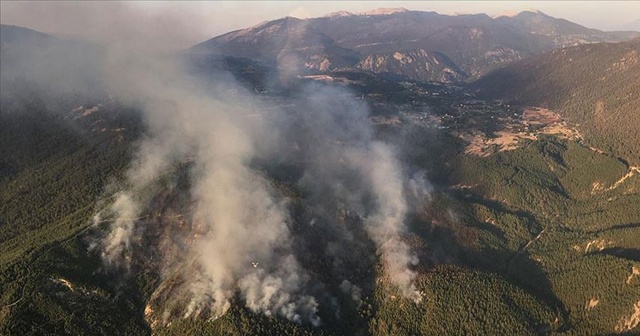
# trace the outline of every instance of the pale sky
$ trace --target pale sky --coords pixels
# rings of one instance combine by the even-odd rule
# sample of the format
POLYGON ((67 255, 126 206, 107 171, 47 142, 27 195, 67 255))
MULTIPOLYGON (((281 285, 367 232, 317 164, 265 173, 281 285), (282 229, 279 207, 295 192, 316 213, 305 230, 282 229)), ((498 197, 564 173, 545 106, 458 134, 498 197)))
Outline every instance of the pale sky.
POLYGON ((293 16, 301 18, 316 17, 340 10, 360 12, 382 7, 403 7, 410 10, 435 11, 442 14, 477 13, 497 14, 532 9, 538 9, 549 15, 566 19, 588 27, 605 30, 624 29, 640 30, 640 1, 406 1, 268 1, 186 2, 156 1, 122 2, 109 1, 101 2, 81 1, 33 2, 1 1, 0 6, 0 23, 21 26, 52 34, 109 42, 125 40, 129 41, 158 40, 174 48, 187 47, 215 36, 234 30, 249 27, 266 20, 271 20, 287 16, 293 16), (634 25, 628 24, 635 21, 634 25))

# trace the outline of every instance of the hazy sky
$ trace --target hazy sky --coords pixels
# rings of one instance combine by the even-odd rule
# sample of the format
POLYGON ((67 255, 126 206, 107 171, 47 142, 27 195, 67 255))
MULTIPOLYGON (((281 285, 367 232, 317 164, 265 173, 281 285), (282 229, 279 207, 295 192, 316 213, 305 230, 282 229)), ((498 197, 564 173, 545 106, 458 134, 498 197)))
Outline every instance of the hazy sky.
POLYGON ((384 7, 402 7, 412 10, 434 11, 445 14, 470 13, 486 13, 490 15, 530 9, 538 9, 551 16, 564 18, 588 27, 609 30, 622 28, 640 30, 640 1, 424 1, 281 1, 262 2, 254 1, 200 2, 141 1, 137 2, 92 2, 88 1, 52 2, 0 2, 0 23, 22 26, 48 33, 114 42, 123 40, 132 41, 143 39, 160 41, 168 47, 186 47, 226 32, 251 26, 263 21, 288 16, 304 18, 321 16, 339 10, 358 12, 384 7), (628 25, 634 21, 636 25, 628 25))

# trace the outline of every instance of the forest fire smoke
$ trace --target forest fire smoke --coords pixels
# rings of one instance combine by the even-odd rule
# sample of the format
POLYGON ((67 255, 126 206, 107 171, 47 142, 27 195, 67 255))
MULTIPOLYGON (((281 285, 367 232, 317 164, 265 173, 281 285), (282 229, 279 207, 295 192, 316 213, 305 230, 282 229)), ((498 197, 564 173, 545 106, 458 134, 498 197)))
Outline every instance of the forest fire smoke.
MULTIPOLYGON (((129 172, 125 190, 110 207, 114 217, 110 231, 102 242, 102 256, 107 266, 125 266, 134 253, 129 244, 146 230, 135 227, 153 225, 152 221, 131 221, 144 210, 152 196, 134 197, 134 195, 157 192, 152 186, 170 172, 170 168, 188 159, 191 163, 189 196, 194 208, 185 216, 201 234, 189 236, 187 256, 164 261, 162 278, 174 277, 177 269, 181 270, 181 289, 172 291, 185 294, 172 300, 168 307, 184 306, 182 317, 222 316, 238 296, 251 311, 272 315, 278 315, 299 323, 321 324, 318 314, 320 303, 308 289, 319 282, 300 263, 292 244, 295 238, 290 229, 292 221, 287 198, 273 186, 272 180, 255 162, 281 162, 283 158, 301 156, 302 177, 293 185, 311 195, 309 202, 317 201, 320 208, 335 207, 357 215, 370 239, 376 244, 387 276, 406 298, 419 302, 420 296, 414 285, 416 273, 410 269, 418 262, 402 238, 408 232, 404 222, 407 212, 404 171, 392 147, 375 139, 366 106, 352 98, 349 93, 335 88, 311 85, 294 98, 295 112, 284 111, 250 94, 234 82, 229 74, 219 73, 213 83, 204 83, 188 74, 183 65, 174 59, 158 57, 148 59, 142 54, 111 52, 105 63, 109 86, 116 97, 143 110, 148 129, 137 148, 138 152, 129 172), (195 260, 194 267, 176 267, 187 260, 195 260), (292 139, 301 144, 294 149, 285 143, 292 139), (277 111, 268 116, 264 110, 277 111), (300 121, 292 124, 287 118, 300 121)), ((348 247, 344 246, 333 258, 340 259, 348 247)), ((338 226, 337 222, 329 220, 326 225, 338 226)), ((361 291, 353 284, 354 292, 361 291)), ((161 285, 158 290, 167 290, 161 285)))

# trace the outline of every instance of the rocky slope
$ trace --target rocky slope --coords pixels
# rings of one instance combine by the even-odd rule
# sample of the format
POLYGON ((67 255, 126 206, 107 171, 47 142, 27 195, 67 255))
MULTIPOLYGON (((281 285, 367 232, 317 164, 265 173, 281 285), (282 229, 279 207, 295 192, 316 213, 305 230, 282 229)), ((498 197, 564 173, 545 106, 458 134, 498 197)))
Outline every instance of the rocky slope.
POLYGON ((455 82, 464 80, 469 76, 446 56, 438 52, 430 52, 423 49, 409 51, 377 54, 363 55, 362 59, 355 65, 356 68, 370 71, 376 73, 384 73, 415 80, 423 80, 443 82, 455 82))
POLYGON ((563 19, 557 19, 540 12, 526 11, 513 16, 503 16, 492 18, 484 14, 450 16, 431 12, 411 11, 404 9, 380 9, 374 11, 357 14, 346 12, 337 12, 324 17, 303 20, 289 17, 262 23, 250 28, 234 31, 211 39, 194 46, 192 50, 199 53, 220 53, 225 55, 255 59, 286 68, 294 73, 307 72, 315 73, 350 68, 362 68, 378 73, 385 73, 417 80, 459 81, 468 77, 475 78, 504 64, 561 47, 598 42, 616 42, 639 36, 638 32, 606 32, 581 26, 563 19), (395 53, 409 54, 423 65, 401 66, 392 60, 395 53), (430 54, 439 53, 438 62, 453 63, 447 70, 437 65, 433 57, 415 57, 423 50, 430 54), (376 66, 367 65, 373 61, 381 63, 376 66), (418 71, 409 73, 408 68, 418 71))

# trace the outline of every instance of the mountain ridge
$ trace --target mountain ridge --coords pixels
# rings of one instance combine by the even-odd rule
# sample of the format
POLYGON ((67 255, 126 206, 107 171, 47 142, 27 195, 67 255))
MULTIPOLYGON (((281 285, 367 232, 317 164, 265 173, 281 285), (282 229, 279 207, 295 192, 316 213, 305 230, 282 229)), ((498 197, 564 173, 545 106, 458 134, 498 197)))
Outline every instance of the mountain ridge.
MULTIPOLYGON (((230 56, 246 57, 277 65, 279 55, 288 53, 300 59, 298 69, 302 73, 314 73, 354 68, 361 60, 380 54, 389 54, 421 49, 431 52, 437 52, 447 57, 463 72, 454 81, 466 78, 474 79, 504 64, 555 49, 574 45, 599 42, 617 42, 640 36, 638 32, 609 32, 588 28, 566 20, 552 17, 541 12, 523 11, 512 17, 502 16, 492 18, 485 14, 446 15, 432 12, 393 9, 359 13, 341 12, 335 15, 306 19, 287 17, 262 23, 248 28, 236 30, 201 42, 191 48, 193 52, 218 53, 230 56)), ((426 81, 444 77, 434 62, 427 62, 425 67, 437 70, 423 71, 409 76, 404 72, 380 67, 376 73, 389 73, 397 76, 426 81)))

